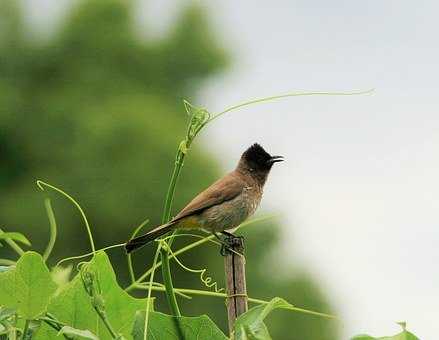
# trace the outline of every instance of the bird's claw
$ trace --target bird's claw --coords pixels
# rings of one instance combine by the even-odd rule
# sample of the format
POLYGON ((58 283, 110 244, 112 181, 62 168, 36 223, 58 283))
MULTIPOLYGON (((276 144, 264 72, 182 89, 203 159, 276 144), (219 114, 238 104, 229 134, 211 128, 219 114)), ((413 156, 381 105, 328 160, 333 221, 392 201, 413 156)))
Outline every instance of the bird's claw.
POLYGON ((228 255, 231 251, 231 249, 226 244, 222 243, 221 246, 220 251, 220 255, 223 256, 223 257, 228 255))
POLYGON ((221 243, 222 243, 220 251, 221 256, 226 256, 234 252, 238 252, 234 249, 238 246, 238 247, 242 247, 244 243, 244 237, 242 236, 237 236, 230 233, 223 232, 223 236, 224 234, 225 236, 221 243))

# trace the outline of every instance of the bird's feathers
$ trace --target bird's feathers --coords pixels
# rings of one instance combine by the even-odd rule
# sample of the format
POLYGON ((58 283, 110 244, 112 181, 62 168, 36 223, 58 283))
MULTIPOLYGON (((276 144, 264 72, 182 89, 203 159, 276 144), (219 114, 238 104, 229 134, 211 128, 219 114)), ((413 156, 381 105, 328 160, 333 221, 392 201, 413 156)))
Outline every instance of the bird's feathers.
POLYGON ((201 213, 206 209, 233 199, 237 197, 243 190, 245 186, 245 182, 236 173, 232 172, 216 182, 198 195, 173 219, 168 223, 153 229, 144 235, 134 238, 126 243, 125 248, 128 253, 146 244, 171 231, 178 226, 180 221, 183 219, 181 227, 188 228, 196 225, 197 220, 187 219, 187 218, 201 213))
POLYGON ((169 223, 162 225, 159 226, 151 230, 147 233, 144 235, 136 237, 130 240, 125 244, 125 248, 127 252, 128 253, 129 253, 136 249, 141 247, 146 244, 167 233, 171 231, 173 229, 174 225, 175 222, 169 222, 169 223))
POLYGON ((233 199, 239 195, 243 190, 245 186, 245 182, 234 172, 232 172, 222 178, 214 183, 195 197, 187 206, 180 211, 180 213, 171 221, 175 222, 183 218, 191 215, 198 214, 211 207, 233 199))

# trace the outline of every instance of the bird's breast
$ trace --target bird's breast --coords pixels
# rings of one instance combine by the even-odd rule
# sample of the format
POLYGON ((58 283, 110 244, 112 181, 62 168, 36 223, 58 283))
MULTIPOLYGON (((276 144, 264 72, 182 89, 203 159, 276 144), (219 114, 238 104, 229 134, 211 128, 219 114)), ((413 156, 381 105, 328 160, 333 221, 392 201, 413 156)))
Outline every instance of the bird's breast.
POLYGON ((255 212, 261 200, 262 192, 256 188, 248 185, 238 196, 233 199, 207 209, 200 215, 200 220, 203 224, 202 228, 212 231, 219 232, 225 230, 232 229, 238 226, 255 212))
POLYGON ((258 187, 254 186, 245 186, 243 192, 243 203, 245 206, 245 208, 248 212, 248 216, 252 215, 255 212, 259 205, 262 197, 262 192, 258 187))

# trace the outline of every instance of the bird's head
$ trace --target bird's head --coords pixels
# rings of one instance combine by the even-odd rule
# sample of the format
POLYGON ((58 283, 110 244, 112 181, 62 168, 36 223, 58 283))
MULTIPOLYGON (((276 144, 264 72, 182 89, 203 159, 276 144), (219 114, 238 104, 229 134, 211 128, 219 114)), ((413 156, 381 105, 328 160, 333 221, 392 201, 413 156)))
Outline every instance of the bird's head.
POLYGON ((266 178, 272 167, 274 163, 279 162, 284 160, 282 156, 272 156, 263 149, 263 147, 256 143, 255 143, 246 150, 242 155, 240 160, 238 164, 238 170, 249 174, 256 178, 262 185, 265 183, 266 178))

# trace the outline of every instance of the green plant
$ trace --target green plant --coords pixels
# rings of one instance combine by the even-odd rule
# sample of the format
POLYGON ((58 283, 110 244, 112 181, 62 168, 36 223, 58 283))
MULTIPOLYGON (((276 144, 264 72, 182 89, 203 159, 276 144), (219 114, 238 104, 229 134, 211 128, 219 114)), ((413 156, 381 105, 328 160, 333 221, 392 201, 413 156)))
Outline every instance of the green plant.
MULTIPOLYGON (((15 0, 1 0, 0 5, 0 48, 2 59, 0 66, 0 127, 0 174, 1 194, 0 205, 1 227, 11 231, 20 231, 32 241, 32 248, 43 254, 49 238, 49 225, 45 222, 40 190, 28 187, 37 177, 59 186, 77 199, 86 210, 97 248, 127 240, 135 226, 148 217, 152 225, 160 223, 174 152, 184 132, 186 117, 182 112, 180 98, 191 98, 198 93, 203 83, 211 77, 222 73, 233 60, 229 42, 217 40, 206 6, 199 3, 186 3, 159 40, 141 39, 137 33, 148 34, 149 28, 136 26, 137 15, 135 2, 115 0, 87 0, 75 1, 50 34, 29 30, 22 6, 15 0)), ((249 290, 253 295, 269 300, 271 292, 264 287, 273 286, 278 295, 312 309, 333 312, 327 292, 300 262, 294 272, 283 262, 278 265, 288 274, 274 277, 264 276, 262 268, 279 242, 280 222, 271 218, 242 231, 249 245, 265 242, 267 251, 259 252, 256 246, 247 247, 248 259, 247 274, 249 290)), ((50 269, 59 259, 88 252, 90 245, 75 208, 65 199, 46 187, 45 196, 51 199, 59 228, 56 243, 46 263, 50 269)), ((220 163, 208 152, 209 142, 203 143, 195 142, 182 171, 174 201, 174 211, 200 190, 220 175, 220 163)), ((283 325, 287 323, 306 339, 327 340, 338 338, 339 324, 298 314, 293 318, 285 311, 266 321, 274 338, 281 338, 283 325)), ((181 254, 180 259, 186 266, 197 269, 208 268, 207 274, 222 286, 223 261, 216 250, 210 249, 210 241, 194 251, 181 254)), ((198 315, 205 313, 223 329, 227 327, 222 298, 212 297, 185 299, 176 296, 183 315, 198 315)), ((125 288, 131 281, 124 251, 108 251, 120 285, 125 288)), ((198 277, 177 267, 170 257, 174 287, 204 288, 198 277)), ((133 273, 137 278, 153 261, 155 246, 149 246, 133 256, 133 273)), ((170 314, 164 292, 152 291, 160 311, 170 314)), ((60 267, 52 272, 58 282, 65 281, 69 271, 60 267)), ((0 249, 0 258, 15 259, 15 253, 7 246, 0 249)), ((185 245, 188 239, 182 236, 175 239, 172 245, 174 252, 185 245)), ((145 290, 132 289, 129 293, 138 298, 146 295, 145 290)), ((155 280, 162 282, 159 266, 155 280)), ((67 267, 76 270, 69 261, 67 267)))
MULTIPOLYGON (((132 282, 123 290, 119 285, 105 250, 124 246, 120 243, 96 251, 90 225, 83 210, 73 197, 57 187, 41 181, 36 182, 41 191, 48 188, 61 194, 73 203, 81 214, 90 243, 91 253, 64 259, 50 272, 45 263, 50 255, 57 238, 57 224, 49 198, 44 199, 50 229, 48 245, 42 255, 32 251, 24 251, 17 242, 30 247, 30 242, 20 233, 0 231, 0 238, 16 252, 19 257, 17 261, 10 259, 0 259, 0 334, 5 334, 12 339, 19 337, 23 339, 51 339, 61 335, 65 338, 110 339, 184 338, 189 339, 202 338, 227 339, 225 335, 207 316, 193 317, 181 316, 176 296, 189 299, 195 295, 225 298, 226 294, 206 273, 208 269, 193 269, 185 266, 178 256, 208 242, 217 243, 212 236, 205 237, 189 234, 173 234, 159 240, 152 266, 136 279, 131 256, 126 257, 132 282), (197 274, 207 289, 173 288, 170 266, 171 258, 186 271, 197 274), (63 269, 62 263, 92 255, 91 261, 78 263, 78 273, 71 281, 54 283, 54 275, 63 269), (153 291, 166 293, 173 316, 154 311, 153 291), (197 237, 202 238, 176 250, 171 249, 175 237, 197 237), (139 299, 128 295, 133 290, 147 291, 147 298, 139 299), (162 267, 163 284, 154 281, 155 270, 162 267)), ((280 298, 276 297, 269 301, 250 297, 249 302, 257 305, 237 319, 233 336, 236 339, 270 339, 264 319, 274 309, 279 308, 329 319, 337 319, 332 315, 297 307, 280 298)), ((172 203, 184 159, 195 138, 204 126, 222 114, 249 104, 284 97, 278 96, 252 101, 232 107, 216 115, 211 115, 208 111, 185 102, 186 110, 189 116, 189 123, 185 139, 180 143, 163 213, 163 222, 169 220, 172 203)), ((242 227, 269 217, 262 217, 243 223, 242 227)), ((133 238, 147 222, 147 220, 133 231, 133 238)), ((411 336, 415 337, 404 329, 402 334, 411 336)), ((362 336, 354 339, 373 339, 362 336)), ((306 93, 285 96, 310 95, 306 93)))

